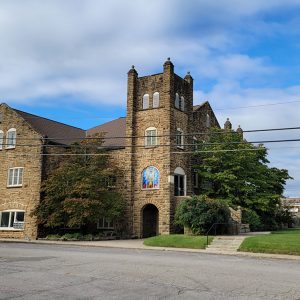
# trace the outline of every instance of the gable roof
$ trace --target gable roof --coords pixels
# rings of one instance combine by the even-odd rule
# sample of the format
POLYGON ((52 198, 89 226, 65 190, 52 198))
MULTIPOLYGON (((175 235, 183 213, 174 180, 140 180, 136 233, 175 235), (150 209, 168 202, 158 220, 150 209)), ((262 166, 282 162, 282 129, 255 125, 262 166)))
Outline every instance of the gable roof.
POLYGON ((205 106, 205 104, 209 104, 209 102, 207 101, 204 102, 198 105, 194 105, 193 108, 193 112, 194 112, 201 108, 205 106))
POLYGON ((22 117, 35 131, 43 136, 48 138, 48 140, 59 144, 69 145, 85 137, 85 130, 72 126, 42 117, 35 115, 22 111, 15 109, 13 109, 16 113, 22 117))
POLYGON ((105 133, 105 137, 103 145, 109 148, 124 148, 125 146, 126 138, 125 140, 126 132, 126 119, 125 117, 121 117, 119 118, 87 130, 87 135, 92 135, 98 133, 105 133))

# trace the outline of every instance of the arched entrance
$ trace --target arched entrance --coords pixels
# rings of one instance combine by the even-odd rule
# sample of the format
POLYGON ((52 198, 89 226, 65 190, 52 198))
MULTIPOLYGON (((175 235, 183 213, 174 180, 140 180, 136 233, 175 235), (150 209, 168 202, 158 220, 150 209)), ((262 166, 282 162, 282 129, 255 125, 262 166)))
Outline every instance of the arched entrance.
POLYGON ((159 212, 156 206, 152 204, 147 204, 143 209, 143 229, 142 234, 143 238, 154 236, 158 235, 158 226, 159 212))

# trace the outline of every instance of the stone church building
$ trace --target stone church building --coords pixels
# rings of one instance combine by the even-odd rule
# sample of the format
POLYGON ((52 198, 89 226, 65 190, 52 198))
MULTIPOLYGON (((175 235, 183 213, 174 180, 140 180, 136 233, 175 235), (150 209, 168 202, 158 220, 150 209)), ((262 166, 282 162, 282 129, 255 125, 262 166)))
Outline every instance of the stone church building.
MULTIPOLYGON (((127 203, 125 228, 130 236, 143 237, 174 232, 173 220, 176 205, 183 197, 201 193, 197 174, 192 170, 196 160, 192 155, 198 144, 205 140, 205 134, 213 127, 220 127, 209 103, 205 102, 200 105, 193 106, 193 78, 189 73, 183 78, 175 74, 172 62, 168 59, 164 64, 162 73, 139 77, 134 67, 129 70, 127 92, 127 114, 125 118, 120 118, 85 131, 81 129, 16 110, 4 104, 0 104, 0 223, 0 237, 37 238, 37 228, 36 221, 31 212, 40 200, 40 189, 42 180, 46 177, 47 163, 49 167, 49 157, 43 155, 46 150, 45 143, 68 146, 74 139, 101 132, 105 133, 104 145, 109 151, 111 160, 120 170, 121 176, 117 176, 116 189, 121 192, 127 203), (36 143, 38 147, 28 147, 26 139, 32 139, 31 143, 36 143)), ((113 220, 103 220, 101 228, 113 228, 113 220)))

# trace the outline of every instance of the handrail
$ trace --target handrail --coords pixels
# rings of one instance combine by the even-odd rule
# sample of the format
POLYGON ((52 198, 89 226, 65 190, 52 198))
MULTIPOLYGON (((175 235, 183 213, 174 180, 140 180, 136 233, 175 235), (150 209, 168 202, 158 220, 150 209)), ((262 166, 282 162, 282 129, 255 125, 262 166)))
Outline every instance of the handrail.
POLYGON ((231 222, 225 223, 213 223, 213 224, 206 233, 206 237, 207 237, 206 241, 206 245, 208 245, 209 235, 210 231, 214 228, 215 230, 215 234, 214 234, 216 237, 216 229, 217 229, 216 225, 233 225, 233 224, 237 225, 238 223, 237 221, 233 220, 231 222))

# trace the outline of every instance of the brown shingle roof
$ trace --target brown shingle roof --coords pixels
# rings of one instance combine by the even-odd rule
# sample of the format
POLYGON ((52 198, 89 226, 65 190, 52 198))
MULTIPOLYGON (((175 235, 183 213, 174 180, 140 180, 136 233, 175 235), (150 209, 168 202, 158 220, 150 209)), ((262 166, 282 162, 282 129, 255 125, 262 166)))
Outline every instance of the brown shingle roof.
POLYGON ((124 148, 125 146, 126 127, 126 117, 122 117, 117 119, 106 123, 92 128, 87 130, 87 135, 92 135, 98 133, 105 133, 105 138, 104 143, 103 145, 109 148, 124 148))
POLYGON ((15 109, 13 110, 18 114, 28 123, 29 123, 34 130, 43 136, 48 138, 50 141, 61 144, 68 145, 80 140, 80 139, 85 137, 85 130, 62 123, 45 118, 28 113, 15 109))

